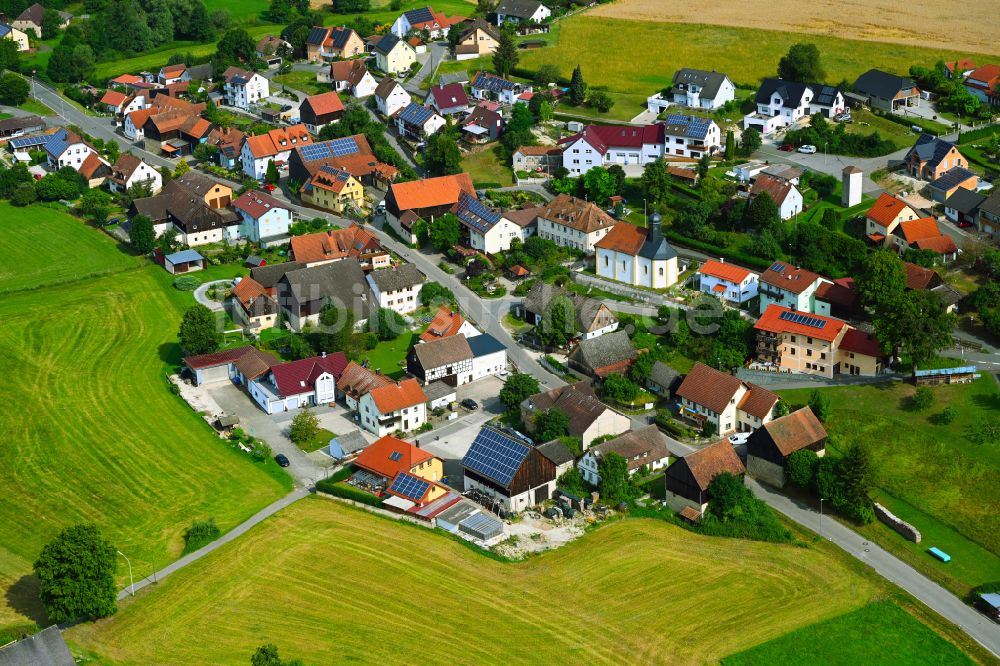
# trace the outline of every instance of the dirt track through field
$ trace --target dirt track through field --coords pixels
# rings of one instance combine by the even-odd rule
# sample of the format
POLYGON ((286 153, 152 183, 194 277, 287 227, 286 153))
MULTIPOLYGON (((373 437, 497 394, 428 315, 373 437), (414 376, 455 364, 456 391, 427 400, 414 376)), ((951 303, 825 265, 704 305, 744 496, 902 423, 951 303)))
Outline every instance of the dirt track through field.
POLYGON ((677 0, 620 0, 594 8, 587 15, 653 22, 709 24, 823 35, 835 37, 992 54, 1000 54, 996 30, 1000 20, 1000 10, 997 0, 969 0, 959 6, 928 0, 811 0, 717 0, 711 3, 690 3, 677 0))

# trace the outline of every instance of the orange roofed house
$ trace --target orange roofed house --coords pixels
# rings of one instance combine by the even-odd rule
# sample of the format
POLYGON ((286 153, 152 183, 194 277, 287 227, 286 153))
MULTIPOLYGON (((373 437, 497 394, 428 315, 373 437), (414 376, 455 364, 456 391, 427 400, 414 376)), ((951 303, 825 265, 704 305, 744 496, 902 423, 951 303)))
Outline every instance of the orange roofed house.
POLYGON ((993 64, 988 64, 977 68, 970 72, 963 83, 967 90, 985 104, 996 106, 1000 104, 1000 66, 993 64))
POLYGON ((301 145, 293 149, 289 157, 289 179, 304 183, 313 177, 322 167, 332 167, 349 173, 364 184, 383 187, 398 177, 398 169, 390 165, 377 160, 363 133, 342 138, 316 142, 311 145, 301 145))
POLYGON ((866 233, 869 240, 880 245, 885 245, 890 234, 896 229, 901 221, 916 220, 919 216, 913 208, 901 200, 888 193, 882 193, 866 214, 866 233))
POLYGON ((771 421, 779 399, 777 395, 761 387, 701 363, 696 363, 684 378, 676 393, 680 403, 681 415, 702 426, 706 420, 714 425, 718 434, 724 436, 737 432, 751 431, 771 421))
POLYGON ((708 260, 698 270, 700 280, 699 289, 704 293, 711 294, 731 303, 741 304, 756 296, 758 292, 759 274, 731 263, 726 263, 722 260, 708 260))
POLYGON ((279 170, 279 175, 286 166, 292 149, 313 143, 307 129, 303 124, 270 130, 268 133, 252 136, 245 136, 241 148, 241 160, 243 171, 247 176, 260 180, 265 178, 269 162, 274 161, 279 170))
POLYGON ((469 173, 458 174, 401 183, 393 183, 390 187, 385 199, 387 216, 390 227, 407 243, 416 243, 416 237, 412 230, 413 223, 422 218, 429 223, 439 216, 449 212, 459 200, 462 191, 475 199, 476 195, 469 173))
POLYGON ((307 97, 302 103, 299 109, 301 121, 311 133, 319 133, 325 126, 339 121, 344 112, 345 108, 337 92, 331 91, 307 97))
POLYGON ((843 321, 825 316, 794 311, 782 306, 770 305, 755 325, 757 333, 756 358, 758 368, 817 375, 831 378, 836 374, 875 376, 882 373, 884 366, 884 355, 877 340, 863 331, 855 329, 843 321))
POLYGON ((386 268, 391 260, 373 233, 353 222, 350 227, 292 237, 290 243, 291 259, 308 267, 330 263, 350 257, 357 258, 364 269, 386 268))
POLYGON ((419 336, 419 342, 429 342, 462 334, 468 339, 481 333, 458 312, 445 305, 441 305, 426 331, 419 336))
POLYGON ((941 233, 936 219, 932 217, 901 222, 887 241, 886 245, 894 248, 900 252, 910 249, 931 251, 941 256, 946 261, 954 260, 957 255, 958 248, 954 241, 951 237, 941 233))
POLYGON ((276 302, 262 285, 251 277, 244 277, 233 289, 233 318, 239 324, 252 331, 258 331, 274 327, 277 322, 278 306, 276 302))
POLYGON ((789 456, 796 451, 806 449, 811 450, 820 457, 824 457, 827 432, 809 407, 805 407, 779 418, 753 432, 748 439, 747 448, 747 473, 774 486, 781 487, 785 485, 785 464, 789 456))
POLYGON ((396 383, 392 383, 374 388, 360 398, 358 408, 362 426, 379 437, 398 431, 404 433, 416 430, 426 422, 426 404, 428 400, 417 379, 408 378, 396 383))
POLYGON ((395 437, 387 435, 380 438, 362 450, 354 461, 354 465, 359 469, 380 479, 391 496, 410 501, 410 505, 391 504, 397 508, 405 510, 415 505, 423 505, 436 499, 447 493, 447 489, 437 483, 443 478, 443 462, 426 451, 395 437))
POLYGON ((364 185, 348 171, 331 166, 323 165, 300 188, 303 203, 319 208, 341 213, 350 207, 362 212, 366 207, 364 185))

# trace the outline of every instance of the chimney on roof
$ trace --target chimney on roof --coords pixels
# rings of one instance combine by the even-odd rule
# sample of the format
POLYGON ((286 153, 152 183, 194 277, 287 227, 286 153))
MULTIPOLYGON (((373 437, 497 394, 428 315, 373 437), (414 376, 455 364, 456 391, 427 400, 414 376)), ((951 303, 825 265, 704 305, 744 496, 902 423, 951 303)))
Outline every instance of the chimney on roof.
POLYGON ((326 358, 327 354, 324 350, 321 354, 321 358, 326 358))

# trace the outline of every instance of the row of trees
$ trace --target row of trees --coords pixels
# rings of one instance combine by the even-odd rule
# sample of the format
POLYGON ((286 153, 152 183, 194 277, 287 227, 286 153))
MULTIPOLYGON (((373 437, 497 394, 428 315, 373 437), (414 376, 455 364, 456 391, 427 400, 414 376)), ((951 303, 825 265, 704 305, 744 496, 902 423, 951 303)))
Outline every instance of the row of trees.
POLYGON ((873 502, 870 495, 872 472, 872 464, 867 448, 856 444, 848 448, 844 456, 838 458, 832 456, 818 457, 816 453, 807 449, 802 449, 791 454, 786 461, 786 475, 789 482, 824 499, 840 514, 862 524, 867 524, 874 520, 873 502))

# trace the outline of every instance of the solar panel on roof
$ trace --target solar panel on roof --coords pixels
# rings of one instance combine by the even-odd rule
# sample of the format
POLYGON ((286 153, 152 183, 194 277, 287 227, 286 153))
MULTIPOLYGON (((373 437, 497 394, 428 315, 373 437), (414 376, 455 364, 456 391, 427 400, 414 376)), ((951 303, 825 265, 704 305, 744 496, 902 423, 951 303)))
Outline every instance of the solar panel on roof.
POLYGON ((352 137, 345 137, 347 138, 336 139, 329 143, 329 149, 332 151, 333 155, 338 157, 358 152, 358 145, 356 140, 352 137))
POLYGON ((390 486, 389 490, 392 492, 414 500, 421 500, 431 485, 430 481, 405 473, 399 473, 390 486))
POLYGON ((796 312, 784 311, 779 316, 780 319, 794 323, 815 328, 824 328, 826 324, 826 320, 796 312))
POLYGON ((394 461, 398 461, 402 459, 402 455, 401 453, 397 451, 393 451, 389 456, 390 460, 394 461))
POLYGON ((429 7, 423 7, 405 12, 405 15, 411 24, 431 21, 435 20, 429 7))
POLYGON ((786 268, 784 264, 780 263, 774 263, 770 269, 771 270, 778 273, 783 272, 786 268))
POLYGON ((495 482, 505 486, 509 484, 530 451, 528 446, 504 434, 488 428, 482 428, 462 461, 463 466, 487 477, 495 482))

